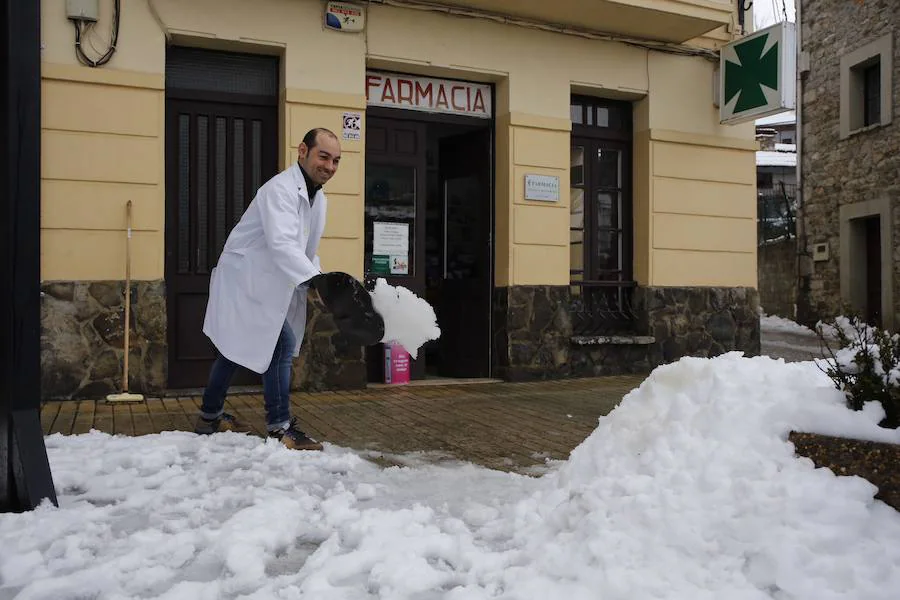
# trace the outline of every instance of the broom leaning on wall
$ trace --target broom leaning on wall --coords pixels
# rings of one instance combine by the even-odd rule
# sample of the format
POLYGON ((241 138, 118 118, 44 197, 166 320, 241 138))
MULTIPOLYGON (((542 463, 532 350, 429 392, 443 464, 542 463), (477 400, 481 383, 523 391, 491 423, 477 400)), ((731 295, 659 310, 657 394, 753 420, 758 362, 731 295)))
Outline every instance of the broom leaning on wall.
POLYGON ((132 225, 132 201, 128 200, 126 206, 127 235, 126 240, 125 277, 125 304, 124 327, 124 368, 121 393, 111 394, 106 397, 106 402, 143 402, 144 395, 128 392, 129 380, 130 325, 131 273, 131 251, 132 225))

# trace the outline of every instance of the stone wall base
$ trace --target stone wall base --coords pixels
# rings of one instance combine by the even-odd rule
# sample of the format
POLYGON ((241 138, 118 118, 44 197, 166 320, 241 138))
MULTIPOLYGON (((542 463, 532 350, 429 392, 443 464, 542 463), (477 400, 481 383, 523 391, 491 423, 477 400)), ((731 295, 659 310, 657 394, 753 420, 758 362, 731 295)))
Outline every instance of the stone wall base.
MULTIPOLYGON (((124 311, 125 285, 123 281, 68 282, 47 282, 42 284, 41 323, 41 399, 99 398, 121 390, 121 380, 124 369, 124 311)), ((129 369, 129 390, 136 393, 159 394, 165 389, 167 378, 166 306, 164 280, 133 282, 131 292, 131 319, 129 369)))
MULTIPOLYGON (((124 281, 102 281, 88 282, 70 281, 42 283, 41 332, 41 400, 99 399, 120 390, 124 366, 124 281)), ((358 389, 366 386, 365 361, 362 348, 349 345, 339 336, 330 315, 325 314, 315 292, 310 292, 307 329, 300 355, 295 361, 291 389, 307 391, 358 389)), ((150 396, 166 394, 168 381, 168 356, 165 282, 159 280, 133 282, 130 338, 129 391, 150 396)), ((196 383, 202 388, 206 381, 196 383)))
POLYGON ((647 373, 657 366, 687 356, 710 357, 736 349, 754 357, 760 353, 759 296, 754 288, 637 288, 634 303, 635 320, 633 330, 616 335, 573 338, 570 311, 571 299, 569 286, 514 286, 494 290, 494 339, 493 347, 494 377, 516 381, 638 373, 647 373))
POLYGON ((748 356, 758 356, 760 351, 759 294, 754 288, 740 287, 730 288, 708 287, 646 287, 635 290, 635 310, 639 317, 638 329, 654 337, 656 342, 650 347, 650 361, 656 365, 675 361, 684 356, 712 357, 734 350, 742 351, 748 356))
MULTIPOLYGON (((573 338, 569 286, 515 286, 494 290, 493 375, 508 381, 521 381, 648 372, 658 365, 687 356, 711 357, 735 349, 752 356, 760 353, 759 296, 753 288, 637 288, 633 305, 637 316, 632 333, 600 338, 573 338)), ((41 335, 42 399, 102 398, 121 389, 124 333, 124 282, 102 282, 54 282, 42 284, 42 330, 41 335)), ((306 336, 293 373, 292 389, 307 391, 359 389, 366 387, 367 374, 364 348, 347 344, 337 333, 333 320, 324 310, 315 292, 311 292, 306 336)), ((166 393, 168 360, 165 284, 160 280, 133 283, 129 390, 149 396, 166 393)))
POLYGON ((576 377, 593 377, 626 374, 648 374, 658 364, 651 362, 651 349, 654 339, 648 336, 617 336, 613 338, 602 338, 583 340, 577 339, 573 340, 571 351, 570 374, 576 377))
POLYGON ((509 381, 524 381, 559 378, 567 376, 572 326, 569 311, 569 292, 567 286, 514 286, 495 288, 493 303, 493 376, 509 381))

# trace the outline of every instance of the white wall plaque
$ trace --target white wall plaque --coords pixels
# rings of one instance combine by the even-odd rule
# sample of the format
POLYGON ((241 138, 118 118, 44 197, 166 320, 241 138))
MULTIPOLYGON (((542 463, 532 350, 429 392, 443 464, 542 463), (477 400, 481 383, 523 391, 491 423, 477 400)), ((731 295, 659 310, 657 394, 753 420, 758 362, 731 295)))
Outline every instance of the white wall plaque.
POLYGON ((525 200, 532 200, 552 202, 559 202, 560 186, 559 177, 552 176, 525 174, 525 200))

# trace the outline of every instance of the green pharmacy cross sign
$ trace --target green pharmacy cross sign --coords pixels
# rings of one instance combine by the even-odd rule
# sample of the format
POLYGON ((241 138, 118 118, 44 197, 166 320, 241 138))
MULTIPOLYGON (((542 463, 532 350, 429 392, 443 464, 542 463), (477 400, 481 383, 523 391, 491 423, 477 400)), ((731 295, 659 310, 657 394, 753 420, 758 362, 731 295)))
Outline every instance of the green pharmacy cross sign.
POLYGON ((754 120, 761 117, 795 109, 796 44, 794 23, 782 22, 725 45, 721 50, 719 74, 719 97, 720 121, 724 124, 736 124, 754 120))

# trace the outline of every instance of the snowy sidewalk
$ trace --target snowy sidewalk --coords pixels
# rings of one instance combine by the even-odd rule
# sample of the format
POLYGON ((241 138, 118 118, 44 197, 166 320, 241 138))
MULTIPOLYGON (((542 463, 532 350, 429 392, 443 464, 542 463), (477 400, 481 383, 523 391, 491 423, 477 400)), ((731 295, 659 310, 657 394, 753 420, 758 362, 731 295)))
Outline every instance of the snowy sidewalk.
MULTIPOLYGON (((826 357, 827 352, 815 332, 790 320, 775 316, 763 316, 760 321, 761 327, 761 354, 775 358, 781 358, 788 362, 808 361, 826 357)), ((834 342, 831 342, 833 350, 837 348, 834 342)))
MULTIPOLYGON (((375 455, 430 452, 501 470, 525 472, 545 464, 545 459, 562 460, 596 428, 598 417, 609 413, 625 394, 640 384, 644 375, 522 383, 495 383, 437 386, 402 386, 342 392, 294 393, 292 399, 293 411, 306 431, 314 438, 375 455)), ((200 401, 199 397, 149 398, 144 403, 112 405, 99 401, 47 402, 40 415, 45 433, 81 434, 95 429, 105 433, 138 436, 172 430, 192 431, 200 401)), ((228 396, 226 410, 245 419, 260 433, 265 429, 262 394, 228 396)))

